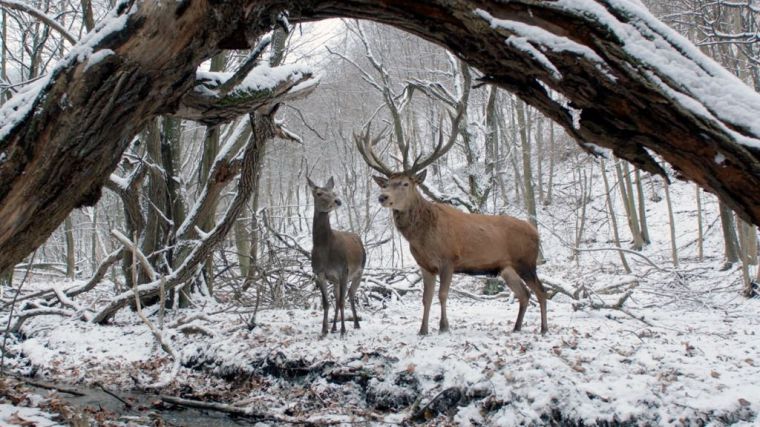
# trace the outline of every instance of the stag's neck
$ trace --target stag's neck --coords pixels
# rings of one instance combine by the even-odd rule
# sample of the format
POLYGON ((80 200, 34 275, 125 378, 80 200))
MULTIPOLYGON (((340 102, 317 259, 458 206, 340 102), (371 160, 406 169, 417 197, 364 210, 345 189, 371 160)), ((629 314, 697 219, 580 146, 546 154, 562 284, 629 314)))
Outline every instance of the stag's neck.
POLYGON ((437 219, 433 203, 424 199, 418 192, 414 201, 408 209, 401 211, 397 210, 393 210, 394 222, 397 228, 407 240, 412 241, 423 238, 429 230, 433 228, 437 219))
POLYGON ((314 212, 313 229, 313 242, 314 246, 320 246, 327 245, 333 237, 333 232, 330 225, 329 213, 325 212, 314 212))

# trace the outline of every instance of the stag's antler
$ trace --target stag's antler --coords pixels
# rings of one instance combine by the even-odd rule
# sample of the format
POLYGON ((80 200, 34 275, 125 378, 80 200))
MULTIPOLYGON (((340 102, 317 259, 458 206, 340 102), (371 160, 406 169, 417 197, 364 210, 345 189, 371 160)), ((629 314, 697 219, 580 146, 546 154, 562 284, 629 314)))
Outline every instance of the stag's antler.
POLYGON ((383 162, 379 155, 376 154, 373 148, 382 138, 385 134, 385 129, 372 139, 371 134, 371 122, 368 122, 365 128, 365 133, 357 135, 355 132, 353 135, 355 143, 360 154, 368 165, 369 166, 384 175, 389 176, 394 173, 392 169, 383 162))
POLYGON ((416 157, 414 162, 410 168, 404 172, 410 175, 421 171, 448 152, 454 144, 459 133, 459 126, 464 115, 464 109, 462 105, 460 105, 456 112, 456 116, 453 114, 449 114, 452 123, 451 132, 448 139, 444 145, 443 141, 444 139, 442 127, 442 119, 439 126, 438 141, 432 152, 424 158, 422 153, 416 157))

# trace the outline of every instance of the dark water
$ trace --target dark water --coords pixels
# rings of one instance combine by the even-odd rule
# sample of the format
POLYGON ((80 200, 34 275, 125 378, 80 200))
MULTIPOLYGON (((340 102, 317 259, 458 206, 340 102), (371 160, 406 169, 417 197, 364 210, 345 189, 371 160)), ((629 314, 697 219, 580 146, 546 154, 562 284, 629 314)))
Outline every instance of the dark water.
MULTIPOLYGON (((192 408, 186 408, 164 403, 156 405, 160 400, 159 395, 134 391, 125 392, 108 390, 119 398, 113 396, 99 388, 74 387, 62 384, 50 384, 50 385, 73 390, 83 394, 83 397, 64 392, 58 390, 58 396, 63 400, 78 408, 83 409, 88 407, 95 410, 102 409, 126 417, 134 422, 149 425, 159 419, 172 426, 195 426, 214 427, 251 426, 255 421, 232 417, 222 412, 210 411, 192 408), (126 406, 120 399, 130 404, 126 406)), ((50 390, 29 384, 29 388, 40 395, 46 395, 50 390)))

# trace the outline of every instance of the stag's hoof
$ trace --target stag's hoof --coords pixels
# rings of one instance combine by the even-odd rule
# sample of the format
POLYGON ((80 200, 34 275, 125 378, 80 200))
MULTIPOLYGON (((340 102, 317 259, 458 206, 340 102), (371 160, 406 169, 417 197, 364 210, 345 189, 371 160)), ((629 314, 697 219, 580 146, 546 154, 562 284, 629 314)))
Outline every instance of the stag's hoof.
POLYGON ((358 322, 354 324, 354 329, 360 329, 360 326, 358 322))
POLYGON ((426 329, 421 329, 418 334, 418 335, 423 336, 429 335, 428 334, 428 330, 426 329))
POLYGON ((447 327, 443 328, 440 328, 439 330, 439 334, 444 334, 449 333, 449 328, 447 327))

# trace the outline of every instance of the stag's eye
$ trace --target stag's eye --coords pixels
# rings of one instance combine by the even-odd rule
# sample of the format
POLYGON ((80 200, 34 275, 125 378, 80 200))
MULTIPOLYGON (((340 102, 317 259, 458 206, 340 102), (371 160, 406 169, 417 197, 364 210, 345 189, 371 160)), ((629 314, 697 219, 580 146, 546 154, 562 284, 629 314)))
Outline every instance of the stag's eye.
POLYGON ((408 184, 410 183, 407 182, 403 183, 404 188, 405 187, 407 187, 410 185, 408 184))
POLYGON ((323 194, 321 192, 317 192, 316 194, 317 196, 321 196, 323 194))

